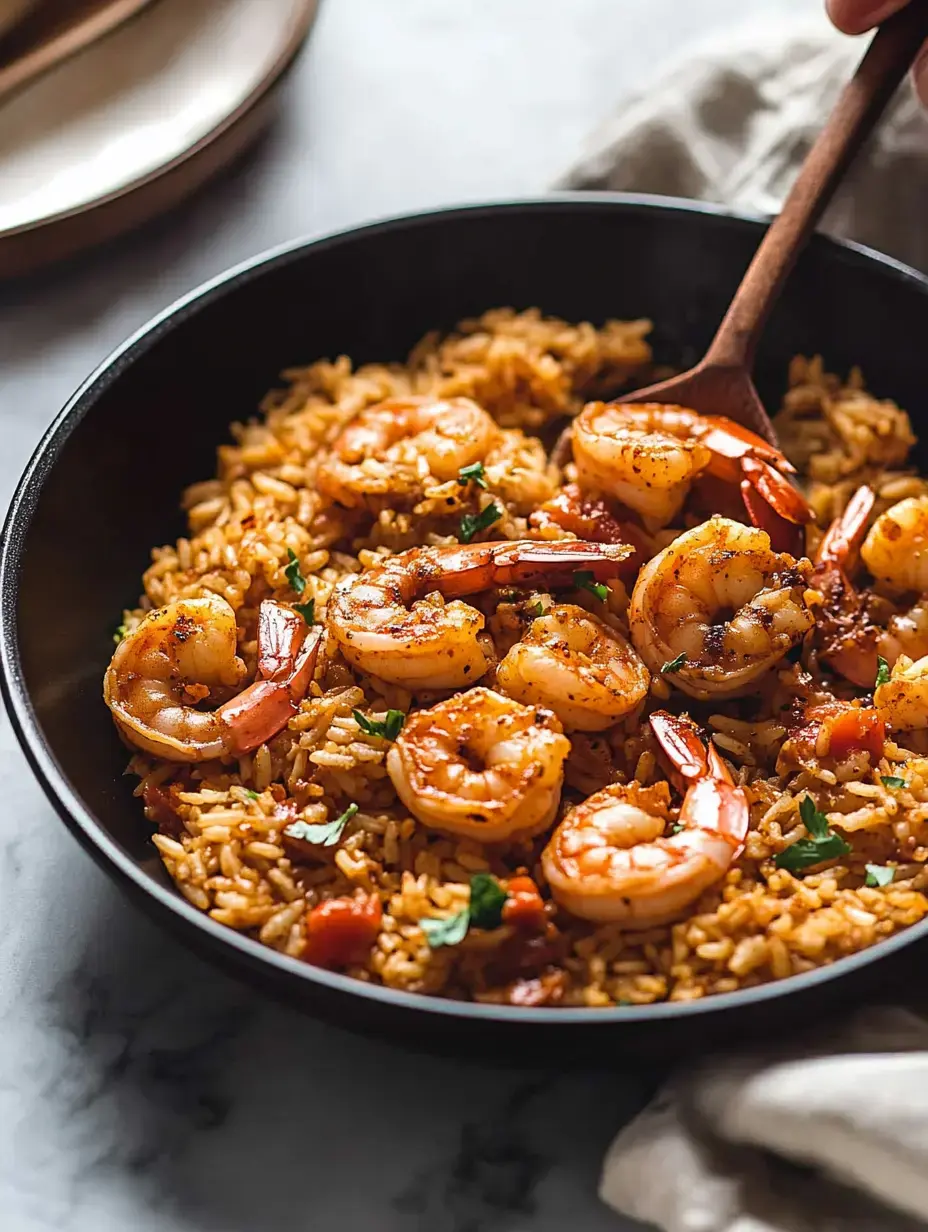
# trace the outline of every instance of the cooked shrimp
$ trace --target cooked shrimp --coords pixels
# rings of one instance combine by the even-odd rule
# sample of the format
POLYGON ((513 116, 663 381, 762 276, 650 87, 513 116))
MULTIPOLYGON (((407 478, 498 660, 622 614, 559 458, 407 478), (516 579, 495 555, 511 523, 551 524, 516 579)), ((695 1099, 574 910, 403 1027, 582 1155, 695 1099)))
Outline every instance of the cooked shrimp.
POLYGON ((867 524, 876 499, 871 488, 863 486, 855 493, 844 510, 832 523, 819 546, 812 585, 826 596, 817 627, 821 658, 837 673, 862 688, 873 686, 881 656, 891 668, 902 654, 916 659, 928 653, 928 554, 928 497, 905 499, 879 516, 867 535, 867 524), (871 593, 858 591, 850 580, 860 555, 870 572, 880 581, 899 591, 919 591, 921 596, 912 606, 893 612, 890 603, 871 593))
POLYGON ((793 469, 784 456, 756 435, 724 417, 701 415, 689 408, 655 403, 628 404, 595 402, 587 405, 572 425, 573 456, 581 486, 608 493, 650 522, 650 530, 669 523, 682 507, 694 480, 705 473, 740 488, 750 517, 771 533, 783 535, 785 543, 800 551, 801 535, 788 531, 811 520, 811 510, 786 477, 793 469))
POLYGON ((651 726, 659 728, 662 748, 684 779, 690 782, 680 809, 676 833, 665 833, 671 817, 668 783, 643 786, 637 783, 609 785, 570 811, 560 823, 542 854, 542 867, 555 900, 571 914, 591 921, 623 923, 631 928, 647 928, 671 922, 724 876, 743 848, 749 825, 749 807, 744 790, 729 783, 727 769, 710 744, 708 753, 686 720, 656 711, 651 726))
POLYGON ((466 398, 407 397, 393 399, 362 409, 343 429, 320 464, 315 478, 322 492, 346 507, 355 507, 382 498, 418 498, 426 482, 457 479, 461 468, 483 460, 502 435, 493 419, 474 402, 466 398))
POLYGON ((242 692, 212 710, 198 709, 198 703, 228 696, 240 687, 247 669, 236 653, 237 635, 235 612, 223 598, 212 594, 202 598, 178 600, 147 615, 118 645, 104 679, 104 698, 122 735, 134 746, 163 759, 186 762, 235 757, 253 750, 277 733, 297 710, 314 672, 321 630, 309 629, 300 614, 267 599, 260 606, 258 628, 259 661, 256 680, 242 692))
POLYGON ((540 708, 525 706, 480 686, 410 716, 387 755, 387 769, 397 794, 413 815, 425 826, 490 843, 538 833, 551 824, 559 805, 564 763, 571 746, 554 714, 540 708))
POLYGON ((525 704, 548 707, 555 712, 567 731, 598 731, 609 727, 640 704, 648 694, 650 674, 632 647, 619 633, 579 606, 565 604, 554 606, 533 621, 520 640, 509 651, 497 667, 496 682, 501 691, 525 704))
POLYGON ((490 666, 491 656, 481 639, 485 622, 481 613, 458 598, 502 585, 530 585, 539 581, 569 584, 575 571, 589 571, 598 582, 616 577, 632 549, 623 545, 606 545, 567 541, 554 542, 510 541, 454 546, 415 548, 395 556, 339 586, 329 605, 329 628, 345 659, 359 670, 408 688, 459 688, 477 681, 490 666), (429 594, 453 600, 442 604, 424 599, 429 594))
POLYGON ((635 553, 624 563, 620 576, 630 587, 642 564, 654 553, 654 547, 649 536, 636 524, 620 517, 605 501, 582 493, 578 485, 570 483, 563 486, 554 496, 539 505, 529 518, 530 524, 547 537, 558 537, 563 533, 571 534, 583 541, 631 544, 635 553))
POLYGON ((914 661, 905 655, 900 655, 892 669, 888 682, 877 686, 874 692, 874 703, 881 717, 896 730, 916 730, 928 728, 928 655, 914 661))
POLYGON ((860 549, 864 563, 874 577, 899 591, 912 592, 928 596, 928 495, 903 499, 887 510, 876 519, 860 549))
POLYGON ((717 516, 678 537, 642 569, 633 592, 628 616, 633 645, 652 672, 663 672, 665 680, 689 695, 700 699, 743 693, 803 638, 814 622, 804 597, 809 564, 772 550, 767 532, 717 516))

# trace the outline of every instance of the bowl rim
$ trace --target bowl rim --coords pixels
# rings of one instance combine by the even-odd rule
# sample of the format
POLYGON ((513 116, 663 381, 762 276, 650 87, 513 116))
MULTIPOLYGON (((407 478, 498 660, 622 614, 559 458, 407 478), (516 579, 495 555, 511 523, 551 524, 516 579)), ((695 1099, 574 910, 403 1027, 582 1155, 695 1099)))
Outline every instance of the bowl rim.
MULTIPOLYGON (((313 966, 283 954, 211 919, 171 887, 161 885, 107 833, 70 783, 43 734, 24 682, 18 638, 17 607, 24 543, 43 483, 69 438, 90 411, 99 396, 139 355, 222 295, 307 252, 350 244, 356 237, 433 225, 466 216, 577 211, 657 212, 684 217, 707 215, 759 233, 769 218, 699 201, 648 194, 591 192, 553 192, 545 195, 448 205, 395 215, 278 244, 230 267, 175 300, 130 335, 94 368, 64 405, 39 440, 13 493, 0 538, 0 689, 20 747, 49 802, 84 849, 126 889, 148 897, 159 911, 200 932, 215 947, 228 946, 242 966, 266 963, 279 978, 304 980, 335 993, 371 1000, 393 1010, 434 1014, 447 1019, 479 1021, 517 1030, 520 1025, 617 1026, 716 1014, 802 993, 880 961, 928 935, 928 917, 866 949, 813 970, 781 980, 690 1001, 666 1001, 640 1006, 540 1008, 466 1002, 387 988, 313 966)), ((911 284, 928 297, 928 276, 864 245, 817 234, 811 244, 884 270, 889 277, 911 284)))

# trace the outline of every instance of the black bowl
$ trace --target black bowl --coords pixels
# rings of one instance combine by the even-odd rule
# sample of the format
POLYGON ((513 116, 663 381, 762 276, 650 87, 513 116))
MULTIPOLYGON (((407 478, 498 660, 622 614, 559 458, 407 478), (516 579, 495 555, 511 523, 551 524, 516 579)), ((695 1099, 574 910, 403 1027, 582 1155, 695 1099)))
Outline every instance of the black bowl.
MULTIPOLYGON (((687 1049, 799 1023, 826 1009, 866 996, 895 976, 902 954, 928 934, 928 921, 860 954, 790 980, 697 1002, 602 1010, 519 1009, 448 1002, 371 987, 288 959, 211 921, 172 890, 149 841, 148 828, 122 771, 126 758, 101 699, 101 683, 120 609, 135 601, 150 549, 183 531, 177 500, 186 483, 209 475, 230 420, 248 417, 283 367, 345 353, 360 361, 401 359, 422 334, 494 305, 536 306, 571 320, 643 316, 654 318, 658 358, 686 366, 703 351, 763 231, 763 223, 692 204, 646 198, 558 196, 536 201, 448 210, 385 222, 272 252, 225 274, 164 312, 110 357, 74 396, 42 440, 17 490, 7 519, 0 560, 3 692, 20 741, 51 802, 82 845, 139 903, 197 949, 277 996, 350 1026, 429 1047, 508 1055, 543 1054, 569 1036, 575 1047, 554 1055, 582 1060, 595 1035, 621 1050, 687 1049)), ((792 354, 820 352, 839 372, 860 363, 873 389, 910 408, 918 425, 926 397, 924 340, 928 333, 928 280, 877 254, 817 237, 803 257, 767 330, 755 373, 762 393, 775 404, 792 354)))

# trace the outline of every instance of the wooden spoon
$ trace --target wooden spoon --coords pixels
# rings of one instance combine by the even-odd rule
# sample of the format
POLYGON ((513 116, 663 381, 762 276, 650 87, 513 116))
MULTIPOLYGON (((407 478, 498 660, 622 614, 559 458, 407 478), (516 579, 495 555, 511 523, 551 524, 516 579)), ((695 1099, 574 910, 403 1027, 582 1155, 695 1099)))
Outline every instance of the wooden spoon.
MULTIPOLYGON (((681 404, 704 414, 723 415, 752 430, 776 447, 776 434, 750 377, 758 340, 772 308, 799 253, 816 226, 859 148, 869 135, 928 35, 928 0, 912 0, 907 7, 887 20, 875 34, 851 81, 845 87, 825 125, 808 154, 781 211, 768 228, 704 358, 695 367, 668 380, 619 396, 618 402, 656 402, 681 404)), ((556 454, 568 457, 568 442, 563 437, 556 454)))
POLYGON ((41 4, 0 40, 0 102, 114 30, 139 13, 151 0, 60 0, 55 4, 41 4))

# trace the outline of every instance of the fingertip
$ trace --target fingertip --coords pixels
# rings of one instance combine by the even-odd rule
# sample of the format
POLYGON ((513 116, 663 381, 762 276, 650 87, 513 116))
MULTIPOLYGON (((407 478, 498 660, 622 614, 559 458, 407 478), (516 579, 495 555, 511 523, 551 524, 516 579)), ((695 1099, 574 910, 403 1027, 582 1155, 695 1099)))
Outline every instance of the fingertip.
POLYGON ((829 18, 840 32, 850 35, 859 35, 880 24, 897 11, 905 7, 909 0, 826 0, 826 11, 829 18))

